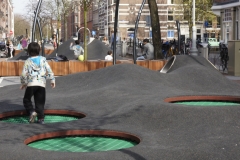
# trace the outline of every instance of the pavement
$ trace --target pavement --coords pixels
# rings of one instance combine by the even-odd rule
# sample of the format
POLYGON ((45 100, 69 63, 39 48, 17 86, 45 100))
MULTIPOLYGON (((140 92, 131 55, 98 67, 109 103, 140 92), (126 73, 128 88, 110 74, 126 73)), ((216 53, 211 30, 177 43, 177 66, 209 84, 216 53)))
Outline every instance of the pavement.
MULTIPOLYGON (((189 106, 165 102, 166 98, 184 96, 207 97, 218 98, 219 101, 221 97, 231 97, 240 103, 240 85, 227 78, 217 70, 205 59, 199 56, 181 56, 176 56, 176 61, 168 73, 161 73, 133 64, 119 64, 92 71, 57 77, 55 89, 51 89, 49 83, 46 88, 46 99, 45 109, 62 110, 71 110, 87 114, 86 117, 75 121, 54 123, 47 123, 43 125, 35 124, 11 124, 0 121, 0 147, 1 159, 7 160, 28 159, 40 160, 45 159, 70 160, 148 160, 222 160, 239 159, 240 155, 240 124, 239 119, 240 107, 239 103, 233 106, 228 105, 222 106, 189 106), (139 137, 140 143, 133 147, 119 150, 100 152, 85 152, 87 153, 49 151, 31 148, 23 143, 27 138, 36 135, 60 131, 72 131, 74 130, 97 130, 102 132, 109 131, 115 131, 127 133, 139 137)), ((18 89, 20 85, 8 85, 0 89, 0 113, 19 110, 23 110, 22 99, 24 91, 18 89)), ((82 147, 89 147, 88 145, 97 145, 93 143, 82 147)))

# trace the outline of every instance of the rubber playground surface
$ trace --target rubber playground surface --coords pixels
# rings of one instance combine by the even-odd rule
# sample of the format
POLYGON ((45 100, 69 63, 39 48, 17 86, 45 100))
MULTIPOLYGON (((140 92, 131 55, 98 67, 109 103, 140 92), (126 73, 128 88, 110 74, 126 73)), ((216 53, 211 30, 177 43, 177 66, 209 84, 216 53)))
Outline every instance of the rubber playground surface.
MULTIPOLYGON (((86 117, 80 119, 53 123, 47 123, 43 125, 38 124, 0 122, 0 147, 1 159, 7 160, 24 159, 31 159, 40 160, 44 159, 73 160, 81 159, 88 160, 156 160, 160 159, 171 160, 181 159, 188 160, 210 160, 219 159, 224 160, 235 159, 239 159, 240 155, 240 123, 239 119, 240 109, 239 101, 240 97, 240 85, 226 78, 205 59, 198 56, 185 56, 176 56, 176 61, 168 73, 161 73, 133 64, 120 64, 97 70, 59 77, 56 78, 56 89, 50 89, 49 81, 46 90, 47 96, 45 108, 57 110, 68 110, 85 113, 86 117), (45 145, 31 143, 27 145, 23 142, 30 137, 47 133, 68 131, 70 130, 96 130, 102 132, 110 131, 123 132, 137 137, 141 140, 137 144, 125 139, 112 139, 112 137, 84 136, 57 137, 52 139, 46 139, 45 145), (173 97, 182 97, 180 96, 213 97, 219 97, 211 105, 203 104, 199 105, 191 104, 178 104, 165 102, 165 99, 173 97), (115 144, 107 148, 103 145, 108 142, 115 144), (235 101, 222 101, 225 97, 229 97, 235 101), (57 148, 57 150, 51 149, 48 147, 57 148), (68 149, 78 147, 71 151, 68 149), (120 144, 120 148, 114 148, 120 144), (36 145, 42 148, 35 148, 36 145), (83 142, 84 138, 88 142, 83 142), (88 143, 94 140, 94 143, 88 143), (101 147, 106 149, 102 151, 101 147), (63 139, 67 140, 62 143, 63 139), (78 150, 80 147, 82 151, 78 150)), ((3 113, 11 111, 23 110, 22 100, 24 91, 19 90, 19 84, 0 87, 0 112, 3 113)))

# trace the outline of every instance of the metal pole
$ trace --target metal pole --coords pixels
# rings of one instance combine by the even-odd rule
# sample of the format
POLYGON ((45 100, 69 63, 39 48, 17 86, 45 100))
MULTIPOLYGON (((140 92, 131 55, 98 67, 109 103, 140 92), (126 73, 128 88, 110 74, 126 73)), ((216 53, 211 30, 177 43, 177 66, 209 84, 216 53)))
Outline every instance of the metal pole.
POLYGON ((108 33, 109 35, 108 30, 108 0, 106 0, 107 2, 107 38, 109 41, 108 33))
POLYGON ((176 20, 177 29, 178 33, 178 54, 181 54, 181 49, 180 51, 181 47, 181 42, 180 39, 181 41, 180 36, 181 35, 180 28, 180 24, 178 20, 176 20))
POLYGON ((138 28, 138 26, 140 18, 142 11, 143 8, 146 1, 147 0, 143 0, 142 4, 138 13, 137 19, 135 23, 134 37, 133 42, 133 59, 135 65, 136 63, 136 36, 138 28))
MULTIPOLYGON (((43 36, 42 30, 39 19, 37 16, 37 22, 39 30, 41 43, 42 49, 42 56, 45 56, 45 50, 44 49, 43 36)), ((35 14, 36 14, 35 10, 34 13, 35 14)))
POLYGON ((32 36, 32 28, 33 24, 32 21, 33 23, 32 18, 32 12, 33 4, 33 0, 31 0, 31 6, 30 19, 30 42, 32 42, 32 38, 31 40, 32 36))
POLYGON ((41 7, 42 0, 39 0, 38 3, 36 10, 36 14, 35 14, 33 23, 32 32, 32 42, 34 42, 35 36, 36 26, 37 18, 37 14, 38 16, 40 5, 41 7))
POLYGON ((193 25, 192 28, 192 46, 190 50, 190 54, 193 55, 197 56, 198 55, 198 51, 196 47, 196 32, 195 17, 195 0, 193 0, 192 5, 193 5, 192 16, 193 25))
POLYGON ((116 38, 118 23, 118 17, 119 3, 120 0, 116 0, 115 16, 114 27, 114 38, 113 43, 114 41, 113 46, 113 65, 117 64, 116 63, 116 38))

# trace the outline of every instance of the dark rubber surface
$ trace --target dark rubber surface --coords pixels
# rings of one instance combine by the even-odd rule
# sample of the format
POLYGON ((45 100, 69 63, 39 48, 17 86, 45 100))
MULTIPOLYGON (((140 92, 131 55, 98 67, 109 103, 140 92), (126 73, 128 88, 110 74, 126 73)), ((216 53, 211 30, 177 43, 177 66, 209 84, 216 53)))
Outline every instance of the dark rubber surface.
MULTIPOLYGON (((55 123, 42 125, 36 124, 11 124, 0 121, 0 147, 1 159, 7 160, 28 159, 40 160, 47 159, 67 160, 65 159, 78 160, 160 160, 220 160, 239 159, 240 155, 240 123, 239 119, 240 111, 240 106, 205 107, 199 106, 189 106, 187 107, 164 102, 164 99, 170 97, 200 95, 240 96, 240 85, 227 79, 206 60, 204 58, 196 56, 177 56, 175 63, 168 74, 161 73, 133 64, 120 64, 93 71, 75 74, 56 78, 56 89, 51 89, 48 81, 47 90, 46 103, 45 107, 48 109, 68 109, 86 113, 86 117, 75 121, 63 123, 55 123), (25 139, 31 136, 52 131, 68 130, 71 129, 84 129, 113 130, 130 133, 139 137, 142 141, 137 146, 130 148, 116 151, 85 153, 78 153, 56 152, 38 150, 27 146, 23 143, 25 139)), ((23 109, 22 100, 24 91, 20 90, 18 85, 4 87, 0 89, 0 111, 3 112, 23 109)))

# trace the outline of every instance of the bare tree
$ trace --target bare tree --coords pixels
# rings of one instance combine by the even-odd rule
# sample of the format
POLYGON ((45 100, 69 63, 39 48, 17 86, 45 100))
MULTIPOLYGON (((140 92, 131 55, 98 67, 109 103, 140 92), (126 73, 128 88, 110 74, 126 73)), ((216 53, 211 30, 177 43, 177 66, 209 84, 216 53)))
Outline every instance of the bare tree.
POLYGON ((28 20, 24 18, 25 17, 19 14, 15 14, 14 17, 14 31, 15 37, 22 36, 20 35, 25 35, 26 31, 26 29, 30 29, 30 24, 28 20))

